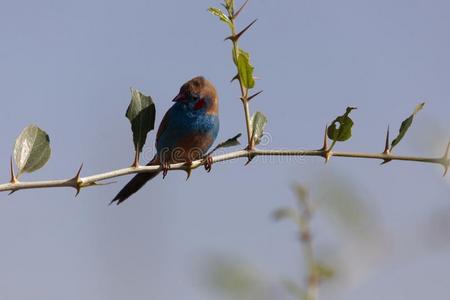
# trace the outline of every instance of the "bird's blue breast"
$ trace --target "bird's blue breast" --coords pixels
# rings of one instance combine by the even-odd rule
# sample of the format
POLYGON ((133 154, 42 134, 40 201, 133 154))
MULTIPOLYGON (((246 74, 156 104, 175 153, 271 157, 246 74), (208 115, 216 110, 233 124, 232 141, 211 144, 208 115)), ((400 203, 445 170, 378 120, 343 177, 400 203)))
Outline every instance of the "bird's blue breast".
POLYGON ((167 124, 165 129, 158 138, 156 145, 156 147, 159 154, 163 150, 172 150, 179 146, 180 142, 189 136, 196 135, 204 136, 204 138, 209 140, 212 142, 206 144, 202 150, 206 152, 210 147, 216 138, 219 130, 219 120, 217 115, 213 115, 207 114, 205 110, 194 110, 191 106, 181 103, 176 103, 167 111, 167 124))

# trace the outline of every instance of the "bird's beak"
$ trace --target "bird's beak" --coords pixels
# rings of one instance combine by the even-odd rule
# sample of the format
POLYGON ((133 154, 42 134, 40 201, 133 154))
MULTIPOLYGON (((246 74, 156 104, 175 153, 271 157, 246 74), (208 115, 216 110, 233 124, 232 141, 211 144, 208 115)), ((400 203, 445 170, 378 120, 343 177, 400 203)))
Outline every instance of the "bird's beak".
POLYGON ((184 95, 181 93, 180 93, 171 101, 175 102, 179 102, 183 100, 184 99, 184 95))

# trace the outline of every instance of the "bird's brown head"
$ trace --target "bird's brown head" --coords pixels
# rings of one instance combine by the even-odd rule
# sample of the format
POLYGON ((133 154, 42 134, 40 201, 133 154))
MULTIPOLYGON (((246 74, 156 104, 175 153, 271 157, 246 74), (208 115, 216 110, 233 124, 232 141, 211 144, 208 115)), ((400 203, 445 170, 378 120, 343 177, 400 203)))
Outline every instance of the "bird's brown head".
POLYGON ((173 101, 178 102, 192 102, 194 109, 200 109, 204 108, 208 114, 216 115, 218 112, 218 98, 216 90, 213 84, 202 76, 197 76, 182 85, 180 89, 179 94, 175 97, 173 101))

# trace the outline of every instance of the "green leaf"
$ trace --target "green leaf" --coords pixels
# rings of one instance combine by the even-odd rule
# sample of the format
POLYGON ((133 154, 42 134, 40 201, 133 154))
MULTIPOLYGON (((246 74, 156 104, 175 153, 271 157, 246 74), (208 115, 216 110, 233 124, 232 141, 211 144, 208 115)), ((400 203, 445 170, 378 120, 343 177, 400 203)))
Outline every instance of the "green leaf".
POLYGON ((239 77, 244 87, 248 88, 249 89, 253 88, 255 84, 255 82, 253 74, 254 68, 250 63, 250 54, 241 49, 240 48, 237 57, 237 65, 239 77))
POLYGON ((209 152, 209 155, 221 148, 224 148, 236 146, 240 144, 239 140, 238 139, 242 136, 241 132, 233 137, 228 139, 225 141, 218 144, 213 150, 209 152))
POLYGON ((393 140, 391 144, 390 151, 401 141, 412 124, 413 120, 415 116, 419 111, 423 109, 425 103, 419 103, 415 108, 414 112, 406 119, 402 122, 397 137, 393 140))
POLYGON ((137 152, 141 152, 144 145, 146 141, 147 133, 154 129, 155 117, 156 111, 154 102, 150 96, 146 96, 139 91, 132 88, 131 90, 132 94, 132 98, 127 110, 126 116, 130 121, 132 129, 134 145, 137 152))
POLYGON ((345 114, 336 118, 328 128, 327 132, 328 138, 329 138, 334 141, 341 141, 339 142, 345 141, 351 138, 353 122, 349 115, 352 110, 357 109, 354 107, 347 107, 345 114), (339 127, 337 127, 338 122, 339 123, 339 127))
POLYGON ((264 129, 267 123, 267 118, 261 112, 257 112, 252 116, 251 120, 252 134, 252 140, 254 141, 254 145, 258 145, 260 142, 264 132, 264 129))
POLYGON ((235 136, 231 138, 230 138, 216 146, 217 150, 219 148, 224 148, 236 146, 240 144, 239 140, 238 140, 242 135, 242 133, 240 133, 235 136))
POLYGON ((48 134, 44 131, 35 125, 28 125, 21 133, 16 140, 14 148, 14 156, 19 172, 18 176, 26 172, 30 173, 39 169, 44 166, 49 159, 51 154, 50 141, 48 134))
POLYGON ((210 13, 216 16, 218 16, 221 21, 225 23, 231 28, 233 27, 233 25, 230 19, 224 13, 221 9, 212 7, 209 7, 208 10, 210 13))

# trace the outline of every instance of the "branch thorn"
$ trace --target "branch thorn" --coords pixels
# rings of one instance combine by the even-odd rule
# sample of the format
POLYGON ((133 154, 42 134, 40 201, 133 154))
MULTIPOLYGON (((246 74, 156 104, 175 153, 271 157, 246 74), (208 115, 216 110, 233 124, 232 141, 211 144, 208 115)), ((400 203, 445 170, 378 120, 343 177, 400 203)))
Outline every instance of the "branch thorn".
POLYGON ((260 90, 260 91, 252 95, 247 98, 247 101, 249 101, 257 96, 263 92, 263 90, 260 90))
POLYGON ((253 21, 241 31, 238 34, 229 36, 230 37, 225 38, 225 42, 227 40, 230 40, 234 42, 238 41, 241 36, 258 20, 256 19, 253 21))
POLYGON ((322 151, 322 155, 325 159, 325 163, 327 163, 332 156, 332 153, 330 148, 329 150, 328 143, 328 138, 327 134, 328 130, 328 125, 326 125, 325 128, 324 134, 323 145, 321 149, 318 150, 322 151))
MULTIPOLYGON (((255 156, 255 154, 253 154, 249 148, 248 146, 247 148, 248 154, 247 158, 248 158, 247 162, 245 164, 246 167, 254 158, 255 156)), ((252 138, 253 140, 253 135, 252 138)))
POLYGON ((73 186, 76 190, 75 198, 80 193, 82 186, 82 180, 81 182, 80 177, 81 171, 83 167, 83 163, 82 163, 76 174, 72 179, 71 181, 72 181, 74 186, 73 186))
MULTIPOLYGON (((11 155, 10 162, 10 182, 11 184, 15 184, 18 183, 17 177, 15 176, 14 172, 13 163, 13 159, 11 155)), ((11 194, 15 191, 13 191, 9 194, 11 194)))
POLYGON ((236 19, 240 13, 242 11, 249 1, 250 0, 246 0, 238 10, 232 17, 232 19, 236 19))
POLYGON ((246 166, 253 160, 254 156, 250 156, 249 154, 247 162, 245 163, 245 167, 246 166))
POLYGON ((192 163, 191 161, 187 161, 186 163, 186 167, 185 170, 187 174, 186 182, 190 177, 192 172, 192 163))
POLYGON ((325 163, 326 164, 330 159, 333 155, 332 151, 329 150, 324 153, 325 163))
POLYGON ((165 179, 166 175, 167 175, 169 170, 170 170, 170 164, 167 162, 162 162, 161 165, 161 167, 163 179, 165 179))
POLYGON ((327 133, 328 129, 328 125, 326 125, 325 128, 323 143, 323 145, 321 149, 320 150, 325 152, 326 150, 327 152, 328 146, 328 138, 327 133))
MULTIPOLYGON (((381 153, 387 156, 390 155, 390 145, 389 147, 390 141, 390 128, 388 124, 388 126, 386 136, 385 143, 385 147, 383 152, 381 153)), ((385 164, 391 161, 391 159, 385 158, 381 164, 381 165, 385 164)))

